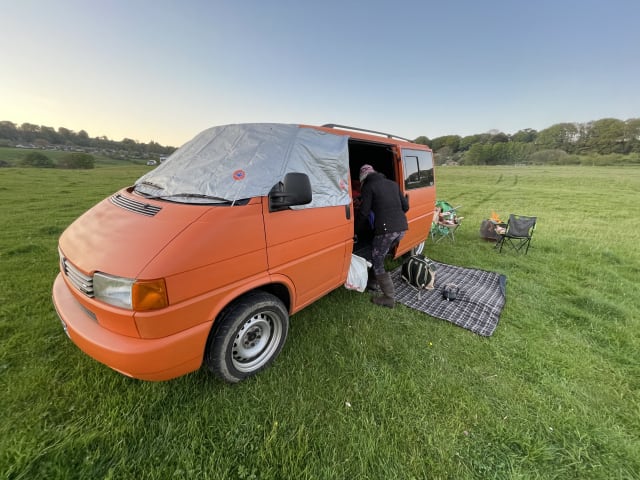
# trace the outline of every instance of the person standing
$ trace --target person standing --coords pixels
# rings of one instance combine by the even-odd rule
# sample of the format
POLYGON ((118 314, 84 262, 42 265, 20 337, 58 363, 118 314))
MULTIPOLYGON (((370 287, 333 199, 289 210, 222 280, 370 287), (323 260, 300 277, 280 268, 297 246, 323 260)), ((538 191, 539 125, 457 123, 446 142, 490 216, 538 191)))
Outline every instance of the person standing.
POLYGON ((395 291, 390 273, 385 271, 384 264, 384 258, 392 246, 403 238, 408 226, 407 219, 405 213, 409 208, 408 199, 403 196, 397 183, 386 178, 383 174, 376 172, 370 164, 365 164, 360 168, 359 177, 362 186, 361 195, 361 204, 357 220, 356 231, 360 230, 370 222, 370 214, 373 213, 373 227, 374 235, 372 243, 372 268, 383 295, 372 298, 372 302, 378 305, 393 308, 395 304, 395 291))

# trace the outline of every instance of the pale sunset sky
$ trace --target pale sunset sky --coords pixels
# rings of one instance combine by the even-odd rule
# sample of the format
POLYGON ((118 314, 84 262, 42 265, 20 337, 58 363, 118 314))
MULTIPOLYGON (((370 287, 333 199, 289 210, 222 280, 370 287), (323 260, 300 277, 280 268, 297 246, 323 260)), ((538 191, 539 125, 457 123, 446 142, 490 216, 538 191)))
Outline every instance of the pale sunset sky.
POLYGON ((179 146, 207 127, 240 122, 337 123, 384 131, 411 138, 483 133, 493 129, 512 134, 525 127, 540 130, 561 122, 585 122, 611 117, 623 120, 640 117, 640 0, 536 0, 369 1, 147 0, 0 0, 2 16, 0 78, 0 120, 88 131, 89 135, 179 146))

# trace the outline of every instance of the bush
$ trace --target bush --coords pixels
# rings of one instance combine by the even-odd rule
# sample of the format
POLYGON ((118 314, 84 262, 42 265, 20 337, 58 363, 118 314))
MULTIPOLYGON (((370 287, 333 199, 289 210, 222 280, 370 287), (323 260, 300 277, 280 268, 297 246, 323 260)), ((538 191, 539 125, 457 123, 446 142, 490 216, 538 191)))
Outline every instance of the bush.
POLYGON ((71 153, 61 158, 58 163, 59 168, 72 169, 93 169, 95 165, 95 160, 93 156, 89 154, 85 153, 71 153))
POLYGON ((42 153, 38 152, 29 152, 23 159, 21 163, 22 166, 30 167, 43 168, 54 168, 54 162, 48 157, 42 153))
POLYGON ((570 164, 579 163, 579 161, 571 159, 569 155, 564 150, 558 149, 546 149, 535 152, 528 156, 527 161, 532 164, 537 165, 552 164, 563 165, 570 164))
POLYGON ((527 163, 527 158, 534 147, 530 144, 519 142, 500 142, 491 144, 474 144, 465 154, 462 162, 466 165, 509 165, 527 163))
POLYGON ((640 155, 636 154, 626 154, 612 153, 603 155, 593 154, 580 156, 580 164, 592 166, 605 166, 636 165, 640 163, 640 155))

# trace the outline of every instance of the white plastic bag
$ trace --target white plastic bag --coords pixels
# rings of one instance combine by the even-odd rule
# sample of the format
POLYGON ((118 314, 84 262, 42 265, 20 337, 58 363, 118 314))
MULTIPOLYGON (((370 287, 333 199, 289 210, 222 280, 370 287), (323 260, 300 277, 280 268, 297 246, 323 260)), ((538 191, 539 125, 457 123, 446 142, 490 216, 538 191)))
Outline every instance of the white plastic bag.
POLYGON ((368 274, 367 269, 372 265, 367 260, 352 253, 352 258, 347 278, 344 287, 350 290, 355 290, 359 292, 363 292, 365 291, 368 279, 368 274))

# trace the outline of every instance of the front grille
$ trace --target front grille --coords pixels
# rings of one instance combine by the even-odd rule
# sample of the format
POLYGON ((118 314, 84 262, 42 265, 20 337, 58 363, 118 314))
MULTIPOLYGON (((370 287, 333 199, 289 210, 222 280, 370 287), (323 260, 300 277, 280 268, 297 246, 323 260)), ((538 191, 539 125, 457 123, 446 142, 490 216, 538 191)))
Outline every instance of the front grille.
POLYGON ((89 297, 94 297, 93 280, 92 276, 88 276, 81 272, 65 258, 61 258, 61 265, 64 273, 72 284, 81 292, 89 297))
POLYGON ((114 194, 110 199, 111 203, 119 207, 132 212, 141 214, 147 216, 154 217, 162 208, 146 203, 137 201, 129 198, 120 194, 114 194))

